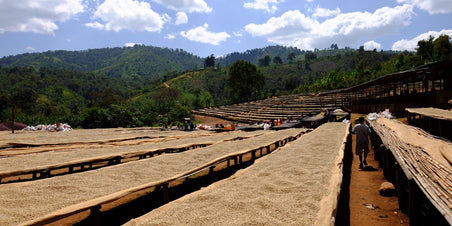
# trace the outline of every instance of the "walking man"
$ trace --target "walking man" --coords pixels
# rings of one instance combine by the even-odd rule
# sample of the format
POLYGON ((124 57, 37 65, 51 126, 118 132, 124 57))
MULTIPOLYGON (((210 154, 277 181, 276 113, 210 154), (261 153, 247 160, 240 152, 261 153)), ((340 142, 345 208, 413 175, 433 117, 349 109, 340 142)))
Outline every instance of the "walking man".
POLYGON ((352 133, 357 135, 356 136, 356 153, 359 157, 360 163, 359 168, 363 170, 363 164, 367 166, 367 164, 366 159, 369 152, 369 148, 368 147, 369 143, 368 138, 368 134, 372 132, 371 131, 369 127, 365 124, 364 123, 364 119, 365 118, 361 117, 358 120, 358 124, 355 125, 352 129, 352 133))

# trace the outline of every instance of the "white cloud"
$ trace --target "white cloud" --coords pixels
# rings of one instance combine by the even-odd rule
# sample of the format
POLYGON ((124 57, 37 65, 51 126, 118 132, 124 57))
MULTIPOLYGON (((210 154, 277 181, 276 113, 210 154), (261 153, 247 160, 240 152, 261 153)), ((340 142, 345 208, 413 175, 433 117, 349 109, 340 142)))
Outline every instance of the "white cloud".
POLYGON ((236 37, 242 37, 243 35, 243 33, 241 32, 233 32, 233 35, 236 37))
POLYGON ((365 50, 372 50, 377 49, 377 50, 381 49, 381 44, 376 42, 373 40, 367 42, 365 42, 364 45, 363 44, 365 50))
POLYGON ((125 43, 125 45, 123 46, 128 47, 134 47, 136 45, 141 46, 144 44, 140 43, 125 43))
POLYGON ((393 44, 392 49, 392 50, 399 51, 403 51, 407 50, 408 51, 415 51, 415 47, 416 49, 418 41, 423 40, 428 40, 431 35, 435 38, 439 37, 439 36, 444 34, 449 36, 452 37, 452 29, 446 30, 445 29, 438 32, 439 31, 431 31, 421 34, 410 40, 404 39, 398 41, 393 44))
POLYGON ((54 31, 58 29, 57 22, 64 22, 70 19, 79 13, 84 12, 85 8, 83 4, 83 0, 43 0, 39 1, 33 0, 9 1, 0 1, 0 34, 6 32, 30 32, 44 34, 53 34, 54 31))
POLYGON ((308 17, 298 10, 286 12, 279 17, 270 18, 265 24, 249 24, 245 26, 245 30, 252 35, 265 38, 270 42, 282 45, 291 46, 295 46, 301 49, 311 49, 324 47, 328 47, 333 43, 343 46, 360 45, 362 41, 389 34, 395 33, 400 29, 410 24, 412 15, 414 15, 413 6, 407 5, 392 8, 386 7, 378 9, 373 13, 365 12, 356 12, 339 14, 334 17, 321 22, 313 18, 308 17))
POLYGON ((86 23, 85 26, 92 28, 101 30, 104 29, 104 25, 98 22, 95 22, 91 23, 86 23))
POLYGON ((27 46, 25 49, 28 51, 33 51, 36 49, 30 46, 27 46))
POLYGON ((157 32, 161 30, 165 22, 169 20, 168 15, 161 16, 152 10, 150 4, 144 1, 126 0, 107 0, 99 6, 94 14, 93 18, 101 19, 103 23, 98 22, 96 21, 92 23, 87 23, 86 26, 93 28, 109 31, 111 30, 118 31, 126 29, 134 31, 140 31, 157 32))
POLYGON ((151 0, 170 9, 178 11, 182 11, 191 13, 195 12, 200 13, 208 13, 212 11, 212 7, 211 9, 204 0, 151 0))
POLYGON ((415 6, 420 9, 424 10, 432 14, 444 13, 448 13, 452 12, 452 1, 450 0, 397 0, 398 3, 404 3, 411 4, 415 6))
POLYGON ((264 10, 270 13, 273 13, 277 11, 278 9, 277 5, 282 2, 284 2, 284 0, 255 0, 252 2, 245 2, 243 6, 245 7, 243 8, 247 8, 259 10, 264 10))
POLYGON ((340 14, 341 10, 338 8, 337 8, 334 10, 327 9, 323 8, 316 8, 314 14, 312 16, 315 18, 324 18, 334 16, 340 14))
POLYGON ((188 22, 188 18, 186 13, 184 12, 178 12, 176 15, 176 20, 175 24, 178 25, 183 24, 187 24, 188 22))
POLYGON ((195 28, 188 31, 184 31, 180 32, 181 35, 186 38, 192 41, 203 43, 206 43, 214 45, 219 45, 219 43, 225 41, 229 38, 231 37, 228 33, 224 32, 215 33, 207 31, 208 25, 209 24, 203 24, 205 25, 201 26, 195 28))
POLYGON ((175 35, 171 34, 167 34, 165 37, 165 38, 170 40, 175 39, 175 35))

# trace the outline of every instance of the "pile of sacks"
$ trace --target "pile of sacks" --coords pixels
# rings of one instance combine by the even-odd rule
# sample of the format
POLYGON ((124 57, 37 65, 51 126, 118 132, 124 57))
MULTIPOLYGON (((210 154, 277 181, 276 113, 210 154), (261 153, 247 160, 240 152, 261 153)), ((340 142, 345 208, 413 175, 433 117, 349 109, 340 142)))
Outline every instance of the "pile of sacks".
POLYGON ((395 118, 391 113, 389 110, 390 109, 386 109, 385 111, 377 113, 370 113, 367 115, 367 119, 370 120, 376 120, 378 118, 386 118, 391 119, 395 118))
POLYGON ((69 131, 73 130, 71 126, 67 124, 63 123, 57 123, 55 124, 45 125, 29 126, 26 127, 22 130, 27 131, 47 131, 56 132, 65 131, 69 131))

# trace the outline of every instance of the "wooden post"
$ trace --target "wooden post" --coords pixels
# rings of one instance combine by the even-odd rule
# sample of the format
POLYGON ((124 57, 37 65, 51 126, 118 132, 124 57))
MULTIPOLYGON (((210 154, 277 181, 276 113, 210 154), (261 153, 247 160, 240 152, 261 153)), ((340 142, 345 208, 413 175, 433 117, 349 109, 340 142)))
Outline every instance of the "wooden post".
POLYGON ((43 178, 49 178, 51 175, 51 170, 49 169, 47 169, 40 172, 40 176, 41 180, 43 178))
POLYGON ((90 210, 91 221, 91 225, 96 226, 101 225, 101 211, 100 213, 101 206, 99 205, 97 206, 91 207, 90 210))
POLYGON ((209 169, 209 177, 210 183, 213 183, 214 181, 214 170, 215 166, 210 166, 209 169))
POLYGON ((394 185, 396 186, 397 190, 399 206, 399 208, 403 213, 407 214, 408 212, 409 188, 409 182, 406 176, 400 166, 399 164, 396 168, 396 182, 394 185))
POLYGON ((165 203, 165 204, 169 202, 169 185, 170 184, 166 183, 162 185, 163 193, 163 203, 165 203))
POLYGON ((443 134, 442 124, 441 120, 434 120, 437 122, 438 128, 438 136, 443 137, 444 137, 443 134))
POLYGON ((408 201, 408 214, 410 222, 410 225, 422 225, 421 213, 420 208, 420 200, 422 195, 423 195, 414 180, 409 180, 408 183, 409 188, 408 201))
POLYGON ((15 129, 15 103, 13 103, 12 106, 12 117, 11 115, 12 119, 12 132, 14 135, 15 129))

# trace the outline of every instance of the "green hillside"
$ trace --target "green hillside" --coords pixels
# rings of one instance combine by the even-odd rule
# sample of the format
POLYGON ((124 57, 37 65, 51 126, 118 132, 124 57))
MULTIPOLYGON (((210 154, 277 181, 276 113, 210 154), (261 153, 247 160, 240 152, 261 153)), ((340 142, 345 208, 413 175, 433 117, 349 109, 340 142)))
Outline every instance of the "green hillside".
POLYGON ((41 53, 29 53, 13 56, 4 57, 0 59, 0 67, 28 67, 32 66, 38 70, 41 68, 60 69, 77 71, 98 73, 117 78, 126 77, 130 77, 150 79, 158 79, 164 74, 169 72, 190 70, 202 66, 203 62, 201 58, 180 49, 172 49, 137 45, 133 47, 125 47, 94 49, 83 51, 49 51, 41 53))

